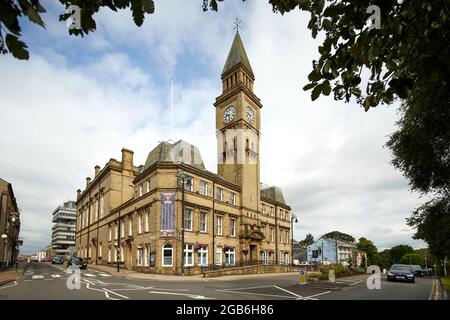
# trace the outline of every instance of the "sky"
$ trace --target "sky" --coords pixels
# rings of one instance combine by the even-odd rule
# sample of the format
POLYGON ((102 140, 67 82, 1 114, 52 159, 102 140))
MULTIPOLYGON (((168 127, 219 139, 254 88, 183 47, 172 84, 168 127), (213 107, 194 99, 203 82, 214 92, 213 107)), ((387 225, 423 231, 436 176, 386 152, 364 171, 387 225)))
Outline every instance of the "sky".
POLYGON ((302 90, 312 66, 312 60, 319 58, 318 47, 321 38, 313 39, 307 27, 309 16, 299 11, 283 15, 273 13, 268 1, 227 1, 219 3, 219 12, 202 12, 202 1, 157 0, 155 14, 146 16, 143 26, 136 28, 129 10, 114 12, 106 8, 95 15, 98 30, 82 38, 68 35, 66 23, 57 21, 64 8, 56 1, 44 1, 47 12, 42 16, 46 24, 45 30, 22 19, 23 39, 30 48, 30 60, 18 61, 8 55, 0 57, 0 151, 0 176, 12 184, 21 212, 21 237, 25 241, 21 251, 27 255, 42 249, 51 242, 52 211, 60 204, 76 197, 76 189, 83 189, 86 176, 94 176, 94 166, 98 164, 103 167, 110 158, 120 159, 123 146, 133 150, 136 165, 143 164, 149 152, 162 140, 181 139, 198 146, 207 169, 217 173, 214 100, 222 91, 220 75, 235 34, 233 20, 238 17, 242 22, 240 33, 256 78, 253 91, 263 102, 261 132, 261 178, 263 183, 282 187, 286 200, 300 221, 294 225, 294 239, 302 240, 308 232, 317 238, 327 232, 336 230, 372 240, 380 250, 399 244, 408 244, 416 248, 425 247, 424 242, 411 239, 414 232, 404 221, 424 199, 410 192, 407 180, 390 164, 391 154, 384 146, 398 119, 398 105, 380 106, 366 113, 355 101, 348 103, 334 101, 331 97, 322 97, 312 103, 310 93, 302 90), (171 78, 174 82, 174 122, 171 130, 170 102, 171 78))

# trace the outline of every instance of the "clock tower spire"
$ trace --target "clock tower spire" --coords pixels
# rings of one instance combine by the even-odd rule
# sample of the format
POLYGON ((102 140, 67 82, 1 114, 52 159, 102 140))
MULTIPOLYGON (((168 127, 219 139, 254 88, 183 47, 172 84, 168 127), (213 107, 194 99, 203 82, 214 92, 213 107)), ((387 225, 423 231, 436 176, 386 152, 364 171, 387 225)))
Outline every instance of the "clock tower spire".
POLYGON ((217 144, 218 156, 218 174, 228 181, 241 187, 241 203, 237 204, 253 213, 259 212, 260 206, 260 179, 259 150, 260 128, 260 111, 262 107, 260 100, 253 92, 254 74, 239 33, 236 32, 234 39, 221 75, 223 91, 214 104, 216 111, 217 144))

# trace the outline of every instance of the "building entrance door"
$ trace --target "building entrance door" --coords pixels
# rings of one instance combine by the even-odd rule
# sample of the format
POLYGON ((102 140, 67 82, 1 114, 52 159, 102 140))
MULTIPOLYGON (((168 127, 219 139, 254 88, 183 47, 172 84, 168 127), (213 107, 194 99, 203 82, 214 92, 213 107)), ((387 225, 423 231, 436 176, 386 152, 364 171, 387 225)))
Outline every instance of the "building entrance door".
POLYGON ((251 264, 257 264, 257 245, 250 245, 249 258, 250 265, 251 264))

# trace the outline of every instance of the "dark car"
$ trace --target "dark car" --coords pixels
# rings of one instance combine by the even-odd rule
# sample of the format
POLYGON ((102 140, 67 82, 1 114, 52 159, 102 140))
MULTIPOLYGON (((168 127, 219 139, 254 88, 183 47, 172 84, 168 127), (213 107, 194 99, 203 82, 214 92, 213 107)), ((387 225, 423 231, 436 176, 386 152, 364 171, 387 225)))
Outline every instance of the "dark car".
POLYGON ((52 264, 64 264, 64 257, 62 256, 54 256, 51 261, 52 264))
POLYGON ((405 281, 414 283, 415 281, 415 276, 411 266, 407 265, 400 265, 396 264, 398 265, 393 265, 387 274, 387 281, 405 281))
POLYGON ((411 265, 411 267, 413 271, 415 276, 423 277, 425 276, 425 272, 421 267, 420 265, 411 265))
POLYGON ((82 258, 74 256, 71 256, 67 261, 67 267, 76 267, 82 269, 86 269, 87 267, 87 262, 82 259, 82 258))

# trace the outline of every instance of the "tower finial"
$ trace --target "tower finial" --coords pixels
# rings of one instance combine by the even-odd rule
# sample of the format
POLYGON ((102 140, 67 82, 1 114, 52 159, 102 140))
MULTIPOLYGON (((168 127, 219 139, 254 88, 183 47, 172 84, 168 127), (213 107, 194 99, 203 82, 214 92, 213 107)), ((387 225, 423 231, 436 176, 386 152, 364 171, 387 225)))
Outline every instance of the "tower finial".
POLYGON ((233 29, 237 30, 236 31, 237 34, 239 31, 240 25, 242 21, 237 18, 235 18, 234 25, 235 23, 235 27, 233 29))

